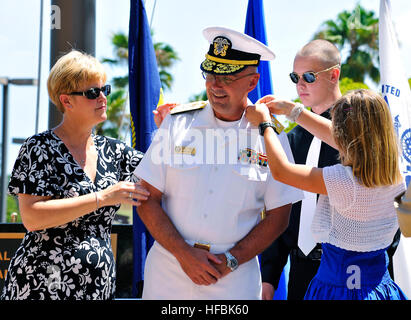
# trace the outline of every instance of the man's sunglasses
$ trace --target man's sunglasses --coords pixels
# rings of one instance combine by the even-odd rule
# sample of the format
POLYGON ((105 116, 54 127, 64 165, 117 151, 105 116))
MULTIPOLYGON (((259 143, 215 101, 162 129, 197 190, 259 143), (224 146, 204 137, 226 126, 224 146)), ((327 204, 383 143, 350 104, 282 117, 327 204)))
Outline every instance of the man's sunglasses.
POLYGON ((100 88, 90 88, 89 90, 82 92, 73 92, 69 94, 71 95, 75 95, 84 96, 89 99, 96 99, 100 96, 100 92, 104 92, 102 93, 107 97, 111 92, 111 85, 106 85, 100 88))
MULTIPOLYGON (((339 64, 338 64, 329 68, 316 72, 308 71, 310 72, 304 72, 302 75, 303 80, 308 83, 312 83, 316 81, 317 79, 316 75, 317 75, 320 73, 328 71, 337 67, 339 67, 339 64)), ((290 78, 293 83, 297 84, 300 78, 300 76, 295 72, 293 72, 289 74, 290 78)))

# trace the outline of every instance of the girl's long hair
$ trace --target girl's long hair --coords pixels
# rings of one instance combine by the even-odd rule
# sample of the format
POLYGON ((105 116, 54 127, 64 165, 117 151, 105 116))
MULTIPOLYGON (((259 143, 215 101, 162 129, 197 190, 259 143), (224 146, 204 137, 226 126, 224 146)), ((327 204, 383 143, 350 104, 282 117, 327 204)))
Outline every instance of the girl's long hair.
POLYGON ((336 103, 331 112, 332 116, 333 132, 334 138, 340 150, 341 163, 352 167, 354 176, 358 178, 363 185, 367 187, 372 187, 388 185, 399 183, 402 179, 399 168, 399 146, 397 137, 395 133, 392 118, 387 104, 381 96, 369 90, 360 89, 349 92, 339 99, 336 103))

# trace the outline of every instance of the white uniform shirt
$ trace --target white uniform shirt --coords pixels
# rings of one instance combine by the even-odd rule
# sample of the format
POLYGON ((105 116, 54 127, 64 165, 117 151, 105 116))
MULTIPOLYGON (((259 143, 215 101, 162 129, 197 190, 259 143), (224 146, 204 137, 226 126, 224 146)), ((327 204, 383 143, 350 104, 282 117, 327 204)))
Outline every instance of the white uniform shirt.
MULTIPOLYGON (((258 164, 258 156, 265 153, 263 137, 259 135, 258 130, 250 124, 243 114, 241 121, 233 122, 231 128, 222 128, 216 120, 211 106, 208 103, 204 109, 173 115, 168 115, 157 132, 148 150, 135 171, 136 175, 163 193, 162 206, 178 231, 186 241, 212 244, 210 252, 221 253, 229 249, 248 234, 259 221, 265 205, 267 211, 303 199, 303 191, 274 180, 268 167, 258 164)), ((285 132, 278 135, 289 160, 293 162, 293 158, 285 132)))
MULTIPOLYGON (((236 123, 236 127, 224 131, 217 123, 209 103, 204 109, 166 117, 151 145, 135 172, 137 176, 149 183, 163 193, 163 208, 169 216, 182 236, 187 239, 203 242, 220 243, 235 243, 244 237, 259 221, 261 212, 265 205, 267 211, 303 199, 302 191, 276 181, 272 178, 269 168, 260 165, 241 162, 238 158, 240 151, 249 148, 259 153, 265 153, 263 137, 259 135, 257 129, 253 128, 244 116, 236 123), (180 147, 185 147, 188 154, 178 153, 180 147), (161 158, 160 149, 165 152, 161 158), (209 141, 216 136, 214 143, 209 141), (210 155, 214 149, 214 157, 210 155), (169 147, 169 153, 164 149, 169 147)), ((294 162, 285 132, 278 135, 289 160, 294 162)))

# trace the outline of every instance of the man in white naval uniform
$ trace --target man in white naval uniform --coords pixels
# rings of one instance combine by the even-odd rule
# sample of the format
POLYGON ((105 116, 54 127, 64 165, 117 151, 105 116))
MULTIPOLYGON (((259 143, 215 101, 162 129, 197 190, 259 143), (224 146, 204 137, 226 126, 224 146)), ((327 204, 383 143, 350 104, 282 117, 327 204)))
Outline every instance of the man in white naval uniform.
MULTIPOLYGON (((150 250, 146 260, 144 280, 143 299, 261 299, 261 278, 257 256, 287 228, 291 204, 304 198, 302 191, 273 180, 267 163, 263 138, 256 127, 252 127, 243 114, 248 104, 246 95, 255 88, 259 79, 256 67, 260 60, 272 60, 275 56, 270 49, 256 40, 236 31, 220 27, 209 27, 202 32, 211 44, 205 60, 201 65, 206 84, 208 102, 194 104, 177 107, 165 118, 154 138, 150 147, 135 172, 150 193, 150 197, 139 206, 138 213, 156 241, 150 250), (261 213, 265 208, 265 214, 263 220, 261 213)), ((285 132, 280 132, 279 137, 290 160, 292 156, 285 132)))

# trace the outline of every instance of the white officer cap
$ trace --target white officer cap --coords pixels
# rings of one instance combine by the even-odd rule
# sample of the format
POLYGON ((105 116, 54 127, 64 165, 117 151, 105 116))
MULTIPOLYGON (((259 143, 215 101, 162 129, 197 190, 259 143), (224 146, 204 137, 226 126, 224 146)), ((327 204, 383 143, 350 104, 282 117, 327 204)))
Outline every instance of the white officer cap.
POLYGON ((217 74, 233 74, 241 71, 248 66, 258 66, 260 60, 268 61, 274 59, 275 55, 273 51, 261 42, 245 34, 225 27, 208 27, 203 30, 203 35, 210 42, 210 47, 205 59, 200 66, 201 70, 208 73, 217 74))

